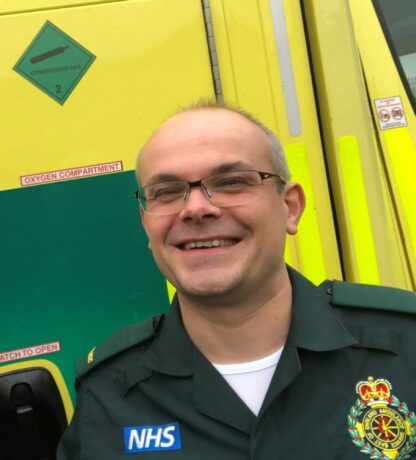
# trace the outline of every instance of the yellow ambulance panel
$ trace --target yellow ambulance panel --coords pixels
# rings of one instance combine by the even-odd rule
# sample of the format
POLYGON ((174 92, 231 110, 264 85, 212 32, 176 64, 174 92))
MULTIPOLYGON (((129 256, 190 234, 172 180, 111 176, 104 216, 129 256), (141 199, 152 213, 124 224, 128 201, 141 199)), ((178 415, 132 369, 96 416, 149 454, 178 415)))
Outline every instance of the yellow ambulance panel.
MULTIPOLYGON (((372 284, 382 284, 411 289, 413 284, 406 258, 406 253, 401 241, 399 224, 395 218, 393 206, 387 183, 385 178, 366 92, 366 85, 362 74, 356 39, 347 0, 306 0, 305 5, 305 15, 311 52, 327 161, 337 217, 343 264, 347 280, 372 284)), ((363 18, 363 5, 371 2, 360 2, 360 14, 363 18)))
POLYGON ((199 2, 192 0, 170 1, 168 9, 164 0, 142 1, 137 0, 60 8, 0 16, 0 54, 2 62, 0 69, 0 98, 2 102, 0 150, 3 156, 0 172, 0 189, 10 189, 97 174, 133 170, 138 148, 167 114, 179 106, 213 94, 211 72, 202 12, 199 2), (92 60, 64 103, 49 95, 63 90, 68 78, 76 78, 79 66, 84 66, 86 53, 92 60), (47 53, 55 52, 64 50, 59 54, 47 57, 47 53))
POLYGON ((398 233, 405 252, 405 260, 414 288, 416 288, 416 182, 413 175, 416 170, 416 43, 416 3, 411 0, 398 0, 394 2, 383 0, 365 1, 349 0, 356 36, 370 101, 383 168, 383 173, 387 181, 393 204, 393 212, 399 228, 398 233))

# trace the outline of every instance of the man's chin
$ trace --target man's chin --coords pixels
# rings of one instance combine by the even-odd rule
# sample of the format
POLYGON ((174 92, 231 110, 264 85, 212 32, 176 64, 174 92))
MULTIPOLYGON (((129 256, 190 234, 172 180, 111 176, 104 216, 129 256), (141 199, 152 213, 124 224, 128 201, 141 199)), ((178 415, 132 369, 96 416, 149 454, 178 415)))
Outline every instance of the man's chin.
POLYGON ((217 303, 217 300, 221 299, 222 303, 228 297, 232 297, 238 289, 239 282, 235 280, 226 280, 224 278, 216 280, 210 280, 208 283, 206 279, 199 282, 190 282, 178 283, 177 289, 180 296, 186 297, 192 299, 196 299, 200 302, 206 302, 217 303))

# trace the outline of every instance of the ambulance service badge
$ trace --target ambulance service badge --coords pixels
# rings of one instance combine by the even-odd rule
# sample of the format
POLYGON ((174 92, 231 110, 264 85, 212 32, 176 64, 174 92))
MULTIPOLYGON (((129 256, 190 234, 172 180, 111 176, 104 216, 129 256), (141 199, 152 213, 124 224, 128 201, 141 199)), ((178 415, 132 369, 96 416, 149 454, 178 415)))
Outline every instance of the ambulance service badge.
POLYGON ((416 415, 409 410, 406 404, 391 394, 392 386, 386 379, 375 379, 371 376, 365 381, 360 381, 356 386, 356 391, 359 396, 351 410, 348 416, 348 430, 354 444, 359 448, 362 453, 370 455, 370 459, 380 460, 401 460, 410 458, 416 447, 416 415))

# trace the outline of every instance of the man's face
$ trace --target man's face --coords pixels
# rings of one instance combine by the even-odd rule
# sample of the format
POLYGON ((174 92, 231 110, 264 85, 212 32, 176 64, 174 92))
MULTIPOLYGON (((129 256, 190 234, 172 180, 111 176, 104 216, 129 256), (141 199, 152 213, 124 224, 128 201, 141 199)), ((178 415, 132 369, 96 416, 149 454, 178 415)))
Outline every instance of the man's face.
MULTIPOLYGON (((230 207, 217 207, 211 204, 199 187, 193 188, 181 212, 174 215, 153 215, 142 212, 142 220, 154 258, 161 271, 177 289, 180 295, 197 298, 209 302, 235 301, 255 292, 277 290, 284 265, 283 258, 286 233, 295 233, 297 223, 303 208, 303 193, 297 184, 286 185, 284 191, 279 195, 275 180, 266 180, 262 186, 256 188, 256 198, 248 203, 230 207), (216 246, 199 248, 193 243, 213 241, 216 246)), ((214 173, 220 166, 232 166, 236 169, 251 169, 259 171, 273 172, 268 152, 269 147, 268 140, 262 130, 240 115, 226 110, 216 108, 195 110, 176 115, 161 127, 145 147, 139 162, 140 184, 145 185, 159 176, 169 176, 190 182, 198 180, 214 173)))

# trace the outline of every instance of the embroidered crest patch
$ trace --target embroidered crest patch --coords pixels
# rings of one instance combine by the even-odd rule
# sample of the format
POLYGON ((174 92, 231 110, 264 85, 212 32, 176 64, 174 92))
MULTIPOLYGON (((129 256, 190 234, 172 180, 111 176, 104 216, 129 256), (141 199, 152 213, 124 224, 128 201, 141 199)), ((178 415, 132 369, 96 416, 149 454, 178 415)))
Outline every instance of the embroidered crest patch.
POLYGON ((409 410, 406 404, 391 394, 392 386, 386 379, 375 379, 370 376, 368 380, 357 382, 356 391, 359 396, 351 410, 348 416, 348 430, 354 444, 359 448, 362 453, 370 455, 370 459, 381 460, 402 460, 410 458, 411 454, 416 449, 416 415, 409 410))

